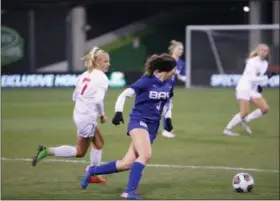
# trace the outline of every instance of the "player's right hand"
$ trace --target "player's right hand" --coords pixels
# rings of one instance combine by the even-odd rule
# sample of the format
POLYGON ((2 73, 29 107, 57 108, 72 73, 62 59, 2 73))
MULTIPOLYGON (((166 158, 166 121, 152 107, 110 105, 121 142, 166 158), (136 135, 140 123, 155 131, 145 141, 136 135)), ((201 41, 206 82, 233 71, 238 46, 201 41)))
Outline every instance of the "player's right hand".
POLYGON ((100 120, 101 124, 105 123, 107 120, 107 116, 103 115, 104 116, 100 116, 100 120))
POLYGON ((123 115, 122 112, 116 112, 112 120, 112 124, 117 125, 119 125, 121 122, 124 123, 123 115))

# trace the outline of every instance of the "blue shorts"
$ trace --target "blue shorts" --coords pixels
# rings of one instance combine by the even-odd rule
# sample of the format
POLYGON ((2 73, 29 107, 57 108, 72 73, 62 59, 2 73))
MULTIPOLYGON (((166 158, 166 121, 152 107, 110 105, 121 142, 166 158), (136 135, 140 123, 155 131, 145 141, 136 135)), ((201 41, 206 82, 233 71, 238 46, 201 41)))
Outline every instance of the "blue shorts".
POLYGON ((153 142, 156 138, 158 131, 160 123, 160 121, 150 121, 140 120, 130 119, 129 123, 128 124, 127 134, 129 135, 129 132, 134 129, 137 128, 146 129, 149 134, 150 138, 150 142, 153 143, 153 142))

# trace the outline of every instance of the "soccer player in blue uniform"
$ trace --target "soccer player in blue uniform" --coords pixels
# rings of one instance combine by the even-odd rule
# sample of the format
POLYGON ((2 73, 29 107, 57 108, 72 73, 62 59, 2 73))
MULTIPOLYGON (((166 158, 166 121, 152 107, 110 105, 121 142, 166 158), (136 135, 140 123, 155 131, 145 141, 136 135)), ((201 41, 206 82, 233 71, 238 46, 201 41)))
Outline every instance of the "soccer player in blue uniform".
POLYGON ((130 114, 130 119, 128 125, 127 134, 131 137, 131 142, 128 150, 125 156, 120 160, 112 161, 100 166, 93 166, 88 169, 80 183, 82 188, 87 188, 89 176, 109 174, 130 170, 129 180, 126 188, 121 195, 121 198, 128 199, 142 199, 135 191, 137 188, 141 178, 143 170, 151 157, 152 149, 151 145, 156 138, 161 118, 163 112, 167 118, 170 113, 168 105, 170 104, 169 100, 173 96, 172 91, 172 86, 169 81, 175 73, 176 62, 174 58, 168 54, 162 54, 160 55, 154 55, 147 59, 145 66, 145 74, 137 81, 121 93, 117 100, 115 107, 115 115, 112 122, 115 126, 125 122, 124 121, 122 113, 126 98, 136 95, 134 106, 130 114), (167 108, 164 112, 164 105, 167 108))
MULTIPOLYGON (((171 43, 168 49, 170 53, 170 54, 176 61, 176 75, 174 75, 170 81, 170 82, 174 87, 176 82, 176 76, 177 78, 177 79, 183 82, 186 82, 187 77, 186 76, 186 70, 185 63, 180 57, 182 56, 184 48, 182 43, 178 41, 173 40, 169 43, 171 43)), ((163 130, 162 134, 164 137, 171 138, 175 137, 174 133, 172 132, 173 128, 171 117, 171 113, 170 116, 170 118, 163 118, 163 130), (167 125, 172 125, 168 127, 167 126, 167 125)), ((172 99, 171 101, 171 109, 172 107, 172 99)))

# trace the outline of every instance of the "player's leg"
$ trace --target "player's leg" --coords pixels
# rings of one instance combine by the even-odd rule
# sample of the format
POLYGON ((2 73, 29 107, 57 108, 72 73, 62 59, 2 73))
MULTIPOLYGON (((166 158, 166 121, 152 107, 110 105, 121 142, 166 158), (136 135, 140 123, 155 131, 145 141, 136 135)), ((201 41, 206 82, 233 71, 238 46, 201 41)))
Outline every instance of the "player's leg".
POLYGON ((82 122, 77 124, 78 135, 76 139, 76 146, 64 145, 56 147, 51 147, 47 148, 47 147, 40 145, 38 148, 36 155, 33 157, 32 164, 34 166, 40 161, 48 156, 67 157, 79 157, 77 158, 83 157, 86 153, 94 133, 95 125, 82 122))
MULTIPOLYGON (((104 139, 98 127, 96 127, 94 136, 92 139, 92 144, 90 152, 90 165, 87 167, 85 171, 87 171, 90 166, 98 166, 101 164, 102 156, 102 149, 104 145, 104 139)), ((89 183, 103 183, 107 181, 107 180, 99 176, 93 176, 89 178, 89 183)))
MULTIPOLYGON (((175 137, 175 133, 174 135, 173 131, 168 131, 167 127, 166 124, 167 126, 166 119, 167 118, 163 117, 163 129, 162 136, 168 138, 173 138, 175 137)), ((173 107, 172 99, 169 101, 171 101, 170 105, 171 109, 171 112, 173 107)), ((167 111, 167 108, 166 109, 167 111)))
POLYGON ((224 134, 230 136, 238 136, 239 134, 233 132, 232 129, 236 127, 238 124, 242 123, 243 119, 248 115, 250 107, 249 108, 250 101, 249 103, 250 98, 249 94, 245 92, 246 93, 238 92, 237 93, 237 98, 239 102, 240 112, 234 115, 230 122, 227 125, 225 131, 224 129, 224 134))
POLYGON ((256 109, 245 117, 243 122, 240 124, 244 127, 245 131, 249 134, 252 134, 252 131, 248 124, 249 122, 262 116, 269 111, 269 107, 265 99, 263 98, 261 93, 254 91, 252 91, 250 95, 251 97, 251 102, 255 104, 257 108, 258 109, 256 109))
POLYGON ((252 97, 251 102, 258 108, 256 109, 247 116, 246 116, 244 120, 245 120, 246 124, 247 123, 251 121, 261 117, 269 111, 269 107, 266 101, 263 97, 259 97, 257 98, 253 98, 252 97))
POLYGON ((82 157, 86 154, 90 141, 90 139, 81 137, 82 136, 77 136, 77 143, 76 147, 74 146, 68 145, 64 145, 56 147, 50 147, 48 148, 42 145, 41 144, 38 148, 37 154, 33 157, 32 164, 34 166, 36 166, 37 163, 48 156, 64 157, 68 158, 69 157, 82 157))
POLYGON ((99 165, 101 164, 102 154, 102 149, 104 145, 104 139, 98 127, 96 127, 94 135, 94 138, 92 138, 92 144, 91 148, 90 157, 91 166, 95 165, 99 165))
POLYGON ((174 138, 175 136, 175 134, 171 131, 167 131, 166 126, 166 118, 163 117, 163 129, 162 136, 168 138, 174 138))
POLYGON ((90 176, 98 175, 111 174, 128 170, 131 167, 137 156, 137 155, 134 148, 133 147, 132 143, 131 143, 128 150, 126 154, 122 160, 117 160, 111 161, 107 163, 97 166, 91 166, 85 174, 80 183, 82 188, 87 188, 88 182, 88 178, 89 180, 90 176))
POLYGON ((120 197, 128 199, 132 199, 136 198, 136 199, 140 198, 139 195, 135 194, 135 190, 137 189, 142 176, 142 173, 146 165, 149 161, 151 157, 152 153, 151 143, 150 138, 150 136, 147 130, 140 128, 136 128, 132 130, 131 129, 130 134, 132 141, 133 146, 135 150, 138 154, 138 156, 134 163, 132 165, 130 170, 129 179, 127 186, 125 190, 120 197))

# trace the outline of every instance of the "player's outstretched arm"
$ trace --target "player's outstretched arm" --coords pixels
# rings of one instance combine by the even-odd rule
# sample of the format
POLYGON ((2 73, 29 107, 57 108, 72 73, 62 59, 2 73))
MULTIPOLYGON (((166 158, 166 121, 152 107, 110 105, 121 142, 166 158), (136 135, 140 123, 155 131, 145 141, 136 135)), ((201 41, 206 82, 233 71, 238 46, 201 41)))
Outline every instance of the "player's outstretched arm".
POLYGON ((127 98, 132 97, 135 93, 134 89, 130 88, 127 88, 120 94, 116 102, 115 107, 115 115, 113 119, 112 118, 112 123, 115 125, 119 125, 121 122, 124 123, 123 115, 122 114, 125 102, 127 98))

